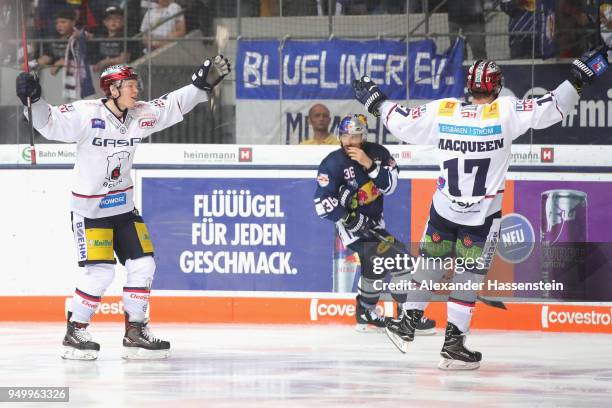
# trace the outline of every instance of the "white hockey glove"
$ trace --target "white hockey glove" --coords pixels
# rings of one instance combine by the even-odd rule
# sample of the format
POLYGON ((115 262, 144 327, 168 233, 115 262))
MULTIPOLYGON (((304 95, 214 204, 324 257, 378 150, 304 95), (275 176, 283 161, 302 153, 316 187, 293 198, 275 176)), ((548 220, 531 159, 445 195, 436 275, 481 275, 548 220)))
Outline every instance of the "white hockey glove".
POLYGON ((607 55, 608 48, 605 44, 597 47, 585 53, 579 58, 574 60, 571 65, 570 70, 571 76, 570 81, 579 93, 580 93, 584 84, 590 84, 595 78, 600 76, 607 70, 608 66, 607 55))
POLYGON ((204 62, 196 71, 192 76, 192 81, 193 85, 208 92, 212 91, 213 88, 221 82, 221 80, 231 72, 231 65, 228 60, 222 55, 217 55, 212 59, 208 58, 204 62))

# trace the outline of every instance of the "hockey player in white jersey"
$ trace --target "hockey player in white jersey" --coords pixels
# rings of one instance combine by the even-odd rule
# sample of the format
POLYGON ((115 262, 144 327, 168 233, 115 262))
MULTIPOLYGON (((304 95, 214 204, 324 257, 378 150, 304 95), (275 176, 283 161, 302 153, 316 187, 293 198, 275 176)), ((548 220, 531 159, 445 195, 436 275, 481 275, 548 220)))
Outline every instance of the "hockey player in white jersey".
POLYGON ((154 250, 147 228, 133 202, 134 184, 130 174, 136 148, 142 140, 154 133, 176 124, 199 103, 207 101, 211 91, 230 71, 229 61, 220 55, 205 61, 192 76, 192 83, 149 102, 138 101, 139 85, 138 76, 133 68, 123 65, 109 66, 100 76, 100 87, 106 96, 100 99, 79 101, 59 106, 50 106, 41 96, 41 89, 36 77, 28 73, 21 73, 16 80, 17 95, 26 106, 28 96, 32 103, 32 125, 47 139, 78 144, 72 191, 71 218, 80 271, 67 324, 67 331, 63 341, 64 349, 63 358, 70 359, 92 360, 97 358, 100 347, 86 329, 115 273, 115 254, 127 270, 127 280, 123 289, 123 302, 125 310, 125 329, 123 357, 129 359, 164 358, 169 355, 170 343, 156 338, 149 329, 146 314, 148 307, 150 290, 155 271, 154 250))
MULTIPOLYGON (((409 109, 399 104, 390 102, 375 84, 367 76, 353 82, 354 95, 373 115, 380 115, 385 125, 394 136, 407 143, 436 145, 440 171, 427 225, 421 243, 421 255, 430 258, 444 258, 452 256, 466 266, 463 273, 454 272, 453 282, 478 284, 484 281, 497 246, 506 173, 510 162, 512 142, 531 128, 542 129, 560 122, 578 101, 583 85, 591 82, 607 70, 607 47, 601 46, 576 59, 571 66, 569 80, 563 82, 554 90, 536 99, 518 99, 514 97, 498 97, 502 87, 502 71, 494 61, 478 60, 468 70, 467 87, 473 98, 471 104, 453 98, 438 100, 409 109)), ((469 329, 477 292, 470 290, 456 290, 451 292, 448 304, 448 320, 439 368, 449 370, 479 368, 482 354, 464 347, 465 334, 469 329)), ((393 343, 404 353, 414 337, 414 328, 432 295, 430 291, 420 288, 422 282, 438 282, 442 277, 443 269, 417 268, 411 278, 417 289, 409 292, 402 316, 387 325, 386 332, 393 343)))

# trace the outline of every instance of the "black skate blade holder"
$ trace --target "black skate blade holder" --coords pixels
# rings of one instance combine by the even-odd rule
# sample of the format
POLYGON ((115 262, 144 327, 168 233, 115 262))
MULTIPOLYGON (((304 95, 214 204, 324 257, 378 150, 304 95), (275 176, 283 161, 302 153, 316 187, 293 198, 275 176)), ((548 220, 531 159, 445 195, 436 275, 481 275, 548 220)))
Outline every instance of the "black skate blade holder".
MULTIPOLYGON (((394 241, 390 241, 380 233, 374 229, 369 229, 369 233, 381 243, 387 244, 401 254, 405 254, 412 257, 412 254, 408 251, 401 245, 394 241)), ((503 310, 507 310, 506 305, 502 301, 490 299, 485 298, 479 295, 477 295, 476 299, 486 305, 503 310)))

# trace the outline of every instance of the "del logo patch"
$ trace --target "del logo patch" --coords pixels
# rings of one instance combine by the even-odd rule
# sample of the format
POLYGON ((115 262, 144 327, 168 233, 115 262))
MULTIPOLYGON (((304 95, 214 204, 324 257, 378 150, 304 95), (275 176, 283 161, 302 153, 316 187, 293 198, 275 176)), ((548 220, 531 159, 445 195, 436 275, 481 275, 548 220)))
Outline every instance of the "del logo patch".
POLYGON ((155 126, 156 120, 153 118, 142 118, 140 119, 139 120, 139 126, 141 129, 148 128, 152 128, 155 126))

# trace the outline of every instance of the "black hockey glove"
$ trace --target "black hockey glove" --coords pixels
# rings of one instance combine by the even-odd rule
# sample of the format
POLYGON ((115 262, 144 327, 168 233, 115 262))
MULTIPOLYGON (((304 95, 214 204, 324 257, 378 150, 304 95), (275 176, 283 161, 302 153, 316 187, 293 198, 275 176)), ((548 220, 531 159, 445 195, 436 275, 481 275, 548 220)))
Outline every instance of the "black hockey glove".
POLYGON ((360 238, 369 238, 373 235, 369 231, 377 226, 376 222, 370 218, 360 213, 350 212, 342 220, 342 222, 349 233, 360 238))
POLYGON ((21 72, 16 79, 16 93, 19 98, 24 106, 27 106, 27 98, 30 97, 31 103, 35 103, 40 99, 41 95, 41 87, 37 76, 30 73, 21 72))
POLYGON ((218 55, 211 59, 206 59, 203 63, 192 76, 192 83, 197 87, 208 92, 210 92, 226 76, 231 72, 231 65, 228 60, 222 55, 218 55))
POLYGON ((355 210, 358 206, 357 192, 356 190, 345 185, 339 187, 338 196, 340 205, 349 211, 355 210))
POLYGON ((600 76, 607 70, 608 66, 607 54, 608 48, 605 44, 597 47, 585 53, 579 58, 574 60, 571 65, 570 70, 571 76, 569 80, 574 86, 579 93, 580 93, 584 84, 590 84, 595 78, 600 76))
POLYGON ((378 109, 382 102, 388 99, 385 94, 383 94, 375 83, 367 76, 363 76, 360 80, 354 80, 352 86, 355 99, 362 103, 370 113, 377 117, 381 115, 378 109))

